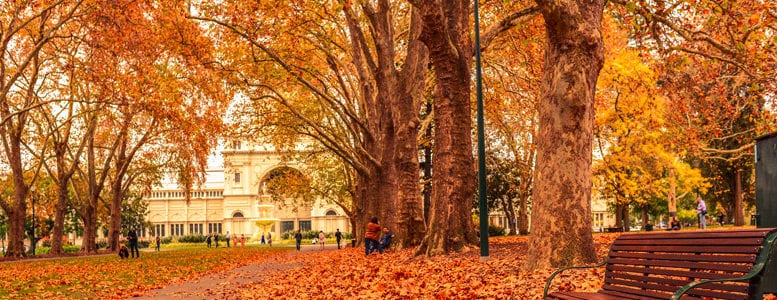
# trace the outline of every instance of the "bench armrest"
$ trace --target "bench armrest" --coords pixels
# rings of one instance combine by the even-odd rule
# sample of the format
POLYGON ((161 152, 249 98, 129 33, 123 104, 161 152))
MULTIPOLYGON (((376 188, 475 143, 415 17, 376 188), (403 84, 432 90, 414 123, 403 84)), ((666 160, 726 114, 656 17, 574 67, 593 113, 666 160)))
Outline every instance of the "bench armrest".
POLYGON ((606 265, 607 259, 605 258, 602 262, 596 265, 580 266, 574 266, 562 268, 557 270, 553 273, 550 276, 547 280, 546 283, 543 294, 543 299, 547 298, 549 288, 551 283, 555 276, 566 270, 573 269, 594 268, 602 267, 602 266, 606 265))
POLYGON ((758 256, 752 269, 746 274, 740 277, 719 279, 714 279, 702 280, 690 283, 680 288, 671 298, 673 300, 679 299, 690 290, 704 284, 717 282, 740 281, 748 280, 761 273, 766 263, 774 243, 777 238, 777 234, 773 234, 764 239, 763 246, 758 256))

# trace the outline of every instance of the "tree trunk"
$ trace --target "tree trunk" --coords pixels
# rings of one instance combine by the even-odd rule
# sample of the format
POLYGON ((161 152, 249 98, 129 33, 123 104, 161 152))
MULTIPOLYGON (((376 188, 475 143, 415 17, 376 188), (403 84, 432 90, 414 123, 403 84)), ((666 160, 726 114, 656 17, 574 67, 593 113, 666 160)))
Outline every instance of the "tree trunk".
POLYGON ((399 73, 398 94, 392 98, 392 115, 394 119, 394 131, 396 138, 396 146, 394 153, 397 175, 397 194, 396 201, 398 205, 399 215, 397 225, 398 246, 402 248, 419 246, 426 232, 426 224, 424 218, 424 204, 421 196, 419 184, 418 138, 420 125, 420 120, 418 114, 420 110, 420 102, 425 82, 428 59, 428 52, 425 45, 417 39, 423 29, 418 9, 414 8, 411 13, 411 19, 408 51, 404 66, 399 73))
POLYGON ((669 168, 669 189, 667 197, 668 202, 668 206, 669 218, 677 216, 677 209, 676 205, 677 201, 676 190, 675 176, 676 176, 674 168, 669 168))
POLYGON ((500 201, 507 220, 507 228, 510 235, 516 235, 518 231, 517 230, 516 217, 515 208, 513 204, 513 200, 507 197, 500 197, 500 201))
POLYGON ((532 228, 526 267, 531 269, 589 264, 597 261, 591 230, 591 171, 594 110, 594 97, 597 79, 604 60, 603 42, 601 28, 603 0, 583 1, 545 1, 537 0, 545 20, 546 34, 545 64, 542 81, 542 98, 540 102, 537 159, 533 191, 532 228))
MULTIPOLYGON (((24 239, 25 231, 24 227, 26 215, 27 199, 29 195, 29 189, 24 180, 24 171, 21 159, 21 129, 15 127, 13 122, 10 118, 6 124, 2 124, 3 143, 10 167, 12 172, 14 189, 14 203, 10 203, 2 199, 2 206, 8 217, 8 248, 6 249, 5 256, 10 257, 22 257, 26 256, 24 249, 24 239)), ((23 124, 24 115, 18 115, 18 123, 23 124)), ((6 115, 7 107, 4 107, 4 115, 6 115)))
POLYGON ((519 201, 519 205, 518 228, 518 233, 521 235, 525 235, 529 233, 529 223, 528 200, 528 196, 521 195, 519 201))
POLYGON ((735 226, 745 226, 743 203, 742 176, 742 170, 737 167, 735 178, 736 178, 735 189, 735 211, 734 209, 735 226))
POLYGON ((51 245, 50 253, 57 254, 63 253, 63 246, 62 239, 64 235, 64 228, 65 216, 67 212, 67 206, 68 192, 67 183, 69 180, 60 174, 57 185, 57 201, 55 205, 55 210, 54 225, 52 230, 51 245))
POLYGON ((96 253, 97 251, 96 241, 97 225, 97 213, 95 207, 91 205, 84 208, 82 220, 84 227, 84 233, 81 250, 90 253, 96 253))
POLYGON ((641 213, 642 222, 641 223, 641 227, 644 229, 648 223, 649 221, 649 217, 648 212, 649 206, 647 205, 643 205, 641 213))
POLYGON ((472 223, 471 202, 474 194, 475 182, 475 166, 472 154, 470 90, 471 74, 472 42, 470 38, 470 1, 444 0, 442 1, 414 1, 413 4, 420 10, 424 25, 420 40, 424 42, 429 50, 429 56, 435 76, 434 107, 435 134, 434 141, 433 189, 428 231, 417 253, 432 256, 443 254, 453 251, 464 251, 479 241, 472 223))

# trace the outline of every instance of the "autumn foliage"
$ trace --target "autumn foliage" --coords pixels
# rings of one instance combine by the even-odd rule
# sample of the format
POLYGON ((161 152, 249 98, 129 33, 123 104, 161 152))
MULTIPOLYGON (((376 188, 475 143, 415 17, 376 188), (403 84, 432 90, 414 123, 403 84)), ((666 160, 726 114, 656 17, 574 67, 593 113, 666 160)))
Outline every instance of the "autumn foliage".
MULTIPOLYGON (((541 269, 526 272, 521 269, 527 249, 527 237, 505 237, 491 240, 491 257, 484 262, 480 261, 478 251, 430 258, 413 257, 412 249, 375 254, 365 258, 363 248, 347 248, 343 250, 304 252, 286 251, 282 248, 252 247, 237 249, 188 249, 141 254, 141 259, 120 260, 116 255, 35 261, 14 262, 0 265, 0 298, 124 298, 149 294, 165 286, 194 280, 210 274, 226 271, 215 284, 218 288, 191 289, 189 296, 214 296, 219 298, 328 299, 364 299, 475 298, 498 299, 503 298, 536 299, 541 296, 545 281, 553 269, 541 269), (254 273, 254 279, 247 282, 229 275, 232 269, 249 264, 258 264, 263 271, 254 273), (292 268, 272 268, 281 265, 292 268)), ((566 272, 554 281, 553 289, 595 290, 601 287, 603 269, 595 269, 579 272, 566 272)), ((598 257, 603 257, 617 234, 601 234, 595 236, 598 257)))

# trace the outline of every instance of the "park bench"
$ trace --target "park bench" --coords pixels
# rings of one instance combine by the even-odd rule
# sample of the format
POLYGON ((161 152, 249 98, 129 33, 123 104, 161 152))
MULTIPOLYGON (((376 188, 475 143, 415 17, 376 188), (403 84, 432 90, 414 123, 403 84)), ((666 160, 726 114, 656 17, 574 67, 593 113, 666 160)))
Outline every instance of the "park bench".
POLYGON ((607 258, 601 263, 595 266, 579 266, 560 269, 550 275, 546 283, 544 293, 544 299, 750 299, 763 299, 764 294, 777 294, 777 248, 774 244, 777 237, 777 228, 757 229, 716 231, 683 231, 624 234, 620 236, 613 242, 607 258), (548 290, 554 277, 566 269, 597 267, 606 266, 603 287, 597 292, 558 291, 548 295, 548 290))

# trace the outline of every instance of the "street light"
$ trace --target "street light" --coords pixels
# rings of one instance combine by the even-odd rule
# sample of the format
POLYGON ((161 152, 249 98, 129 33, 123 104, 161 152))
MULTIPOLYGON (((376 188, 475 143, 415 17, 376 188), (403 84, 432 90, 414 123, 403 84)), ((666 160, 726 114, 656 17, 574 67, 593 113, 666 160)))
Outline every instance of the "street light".
POLYGON ((35 253, 36 244, 35 237, 35 196, 36 186, 32 186, 30 189, 31 193, 32 207, 32 223, 31 248, 32 254, 34 257, 35 253))
POLYGON ((476 67, 476 84, 477 106, 477 132, 478 176, 478 182, 479 204, 480 216, 479 220, 480 224, 480 233, 481 261, 487 260, 489 256, 488 233, 488 209, 486 201, 486 195, 487 191, 486 178, 484 130, 484 110, 482 86, 481 56, 480 43, 479 16, 479 9, 478 4, 479 0, 474 0, 475 45, 476 67))

